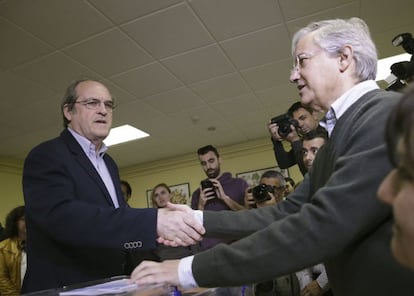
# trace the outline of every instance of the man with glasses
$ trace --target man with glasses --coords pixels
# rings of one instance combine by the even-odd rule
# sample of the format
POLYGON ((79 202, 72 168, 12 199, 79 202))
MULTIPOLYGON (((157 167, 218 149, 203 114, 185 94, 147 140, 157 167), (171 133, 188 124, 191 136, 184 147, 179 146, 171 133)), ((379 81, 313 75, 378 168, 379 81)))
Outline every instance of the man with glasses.
MULTIPOLYGON (((282 173, 274 170, 270 170, 263 173, 258 184, 262 188, 266 188, 266 192, 258 191, 260 196, 256 196, 255 189, 252 193, 252 200, 255 204, 257 208, 260 208, 268 206, 273 206, 283 200, 286 186, 286 180, 282 173)), ((268 296, 272 295, 283 296, 300 296, 300 284, 295 273, 291 273, 286 275, 280 276, 272 280, 258 283, 254 285, 254 296, 268 296)))
POLYGON ((109 90, 100 82, 88 78, 73 82, 68 88, 61 104, 64 128, 59 137, 40 144, 29 153, 25 161, 23 175, 23 189, 26 208, 27 230, 27 247, 28 267, 23 286, 23 293, 53 288, 125 274, 126 252, 154 249, 158 238, 175 241, 174 245, 187 245, 197 243, 204 228, 191 215, 162 209, 136 209, 128 207, 122 194, 118 169, 113 159, 106 153, 107 149, 103 141, 108 135, 112 124, 113 109, 115 105, 109 90))
MULTIPOLYGON (((392 168, 387 156, 384 133, 387 117, 402 95, 380 89, 375 81, 377 66, 377 53, 367 25, 361 18, 350 18, 314 22, 301 29, 293 36, 292 49, 295 64, 290 79, 296 85, 302 104, 310 106, 314 111, 325 112, 325 119, 329 140, 319 151, 310 171, 296 189, 286 199, 275 206, 236 212, 194 212, 194 216, 200 214, 208 236, 232 236, 240 239, 231 245, 219 245, 207 251, 175 261, 153 262, 143 262, 134 270, 131 279, 139 284, 160 283, 180 284, 186 287, 211 287, 252 283, 269 279, 322 262, 325 266, 334 296, 382 295, 413 295, 414 284, 412 271, 400 266, 392 256, 389 245, 392 233, 393 220, 391 209, 376 198, 378 186, 392 168)), ((183 211, 193 212, 189 208, 182 207, 183 211)))
MULTIPOLYGON (((329 289, 329 285, 327 275, 323 264, 318 264, 318 265, 302 270, 294 274, 290 274, 277 278, 273 281, 263 282, 255 285, 255 296, 266 295, 278 295, 293 296, 301 294, 305 295, 309 293, 314 296, 326 295, 324 293, 329 289)), ((286 184, 285 178, 279 171, 269 170, 262 175, 259 183, 273 189, 268 191, 268 198, 262 198, 258 199, 253 195, 253 199, 257 199, 256 202, 257 208, 268 206, 274 206, 283 200, 286 184)))
MULTIPOLYGON (((283 200, 286 187, 286 183, 285 178, 282 173, 274 170, 270 170, 263 173, 259 181, 259 185, 265 185, 267 189, 267 198, 258 198, 254 196, 254 190, 252 193, 253 200, 255 200, 257 208, 272 205, 274 205, 283 200)), ((262 196, 264 194, 259 194, 262 196)))

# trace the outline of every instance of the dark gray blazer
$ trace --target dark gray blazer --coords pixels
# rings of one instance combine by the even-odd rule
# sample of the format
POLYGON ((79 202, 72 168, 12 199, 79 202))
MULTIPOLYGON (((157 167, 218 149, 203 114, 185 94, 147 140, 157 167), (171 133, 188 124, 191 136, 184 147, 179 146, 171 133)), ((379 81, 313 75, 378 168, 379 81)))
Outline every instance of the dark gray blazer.
POLYGON ((199 285, 209 287, 228 285, 232 286, 267 280, 311 266, 321 262, 325 264, 334 296, 372 295, 412 295, 414 290, 414 273, 397 264, 390 251, 392 216, 391 209, 377 199, 377 189, 383 178, 392 169, 387 157, 384 139, 385 123, 389 113, 399 98, 399 94, 378 90, 374 90, 365 95, 350 107, 338 121, 328 142, 318 153, 313 168, 294 192, 286 200, 276 206, 239 212, 204 212, 204 223, 208 235, 223 236, 246 237, 229 246, 222 245, 195 256, 192 267, 194 277, 199 285))
POLYGON ((27 230, 27 270, 23 286, 23 293, 47 289, 124 274, 125 250, 142 250, 156 247, 157 209, 134 209, 127 207, 122 197, 118 167, 109 155, 105 155, 104 159, 114 183, 120 207, 115 209, 109 193, 99 175, 79 144, 68 130, 64 130, 59 137, 43 143, 33 149, 26 158, 23 173, 23 184, 27 230))

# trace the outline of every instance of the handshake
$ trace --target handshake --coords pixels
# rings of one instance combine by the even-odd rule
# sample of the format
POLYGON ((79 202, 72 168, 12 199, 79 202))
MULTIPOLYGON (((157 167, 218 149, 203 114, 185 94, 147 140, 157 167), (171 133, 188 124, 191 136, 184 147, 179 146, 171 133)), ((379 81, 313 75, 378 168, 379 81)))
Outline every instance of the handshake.
POLYGON ((205 231, 201 219, 202 219, 201 215, 197 218, 196 212, 186 205, 181 205, 168 203, 166 207, 158 210, 157 223, 157 236, 158 234, 157 242, 169 246, 189 246, 201 241, 205 231))

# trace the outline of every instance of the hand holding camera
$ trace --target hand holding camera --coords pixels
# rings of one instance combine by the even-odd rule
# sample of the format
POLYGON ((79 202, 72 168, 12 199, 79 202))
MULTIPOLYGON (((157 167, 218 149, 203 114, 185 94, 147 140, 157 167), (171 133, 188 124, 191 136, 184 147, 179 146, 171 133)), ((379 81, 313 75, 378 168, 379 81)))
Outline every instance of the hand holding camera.
POLYGON ((299 136, 296 130, 299 126, 297 121, 288 114, 284 114, 271 118, 269 125, 269 130, 271 134, 274 139, 279 141, 284 140, 291 142, 299 140, 299 136))
POLYGON ((252 195, 255 202, 256 203, 261 203, 272 199, 274 192, 274 187, 270 185, 262 184, 260 184, 258 185, 252 189, 252 195))
POLYGON ((256 208, 256 203, 253 197, 252 190, 253 186, 252 188, 251 186, 246 189, 244 200, 244 204, 246 208, 256 208))

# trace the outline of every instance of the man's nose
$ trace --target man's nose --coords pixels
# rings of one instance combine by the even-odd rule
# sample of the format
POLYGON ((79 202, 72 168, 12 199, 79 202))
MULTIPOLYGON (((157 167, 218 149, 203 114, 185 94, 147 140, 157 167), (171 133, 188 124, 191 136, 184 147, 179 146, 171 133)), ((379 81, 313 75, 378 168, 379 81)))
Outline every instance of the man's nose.
POLYGON ((389 205, 392 205, 394 199, 394 195, 396 195, 397 194, 394 188, 392 180, 395 174, 396 174, 396 170, 394 169, 384 178, 377 191, 377 195, 380 200, 385 203, 389 205))
POLYGON ((308 153, 305 157, 305 158, 307 161, 312 162, 313 158, 313 156, 309 154, 308 153))
POLYGON ((289 80, 291 81, 289 82, 295 83, 299 80, 300 76, 298 69, 295 68, 291 70, 289 80))
POLYGON ((104 102, 102 102, 98 105, 100 106, 96 109, 101 113, 104 114, 108 113, 107 107, 105 106, 104 102))

